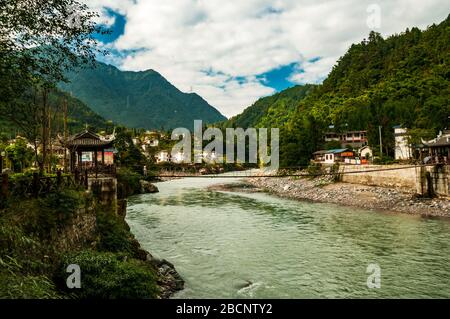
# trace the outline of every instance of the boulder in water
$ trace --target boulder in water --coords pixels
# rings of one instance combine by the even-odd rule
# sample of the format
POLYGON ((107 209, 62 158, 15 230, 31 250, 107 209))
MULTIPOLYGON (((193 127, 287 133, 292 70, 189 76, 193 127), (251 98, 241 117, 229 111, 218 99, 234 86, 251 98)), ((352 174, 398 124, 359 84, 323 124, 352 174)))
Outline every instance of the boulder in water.
POLYGON ((147 181, 141 180, 140 179, 141 193, 145 194, 146 193, 155 193, 159 192, 158 188, 153 184, 147 181))

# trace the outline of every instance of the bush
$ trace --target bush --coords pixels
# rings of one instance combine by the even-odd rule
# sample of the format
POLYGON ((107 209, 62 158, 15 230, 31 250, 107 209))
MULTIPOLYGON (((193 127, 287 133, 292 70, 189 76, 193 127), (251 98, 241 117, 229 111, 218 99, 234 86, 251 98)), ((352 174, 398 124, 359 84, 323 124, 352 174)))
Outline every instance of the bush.
POLYGON ((26 255, 34 251, 39 247, 39 243, 23 233, 22 229, 16 226, 7 224, 0 220, 0 256, 13 255, 17 253, 26 255))
POLYGON ((140 185, 140 181, 143 177, 141 175, 127 168, 121 167, 123 168, 118 169, 117 173, 118 191, 118 198, 125 198, 131 195, 140 193, 141 186, 140 185))
POLYGON ((38 199, 39 208, 35 212, 35 220, 29 225, 34 225, 35 230, 29 230, 32 232, 37 232, 41 238, 43 238, 51 234, 52 231, 57 231, 59 227, 65 225, 75 214, 78 208, 85 206, 85 199, 84 194, 74 190, 63 190, 55 193, 48 194, 44 197, 38 199))
POLYGON ((132 259, 127 260, 125 256, 111 253, 102 253, 91 251, 83 251, 77 254, 68 255, 63 258, 63 262, 61 266, 58 281, 62 287, 66 287, 66 279, 68 275, 65 268, 70 264, 76 264, 80 266, 81 272, 81 288, 69 291, 76 297, 81 298, 121 299, 156 298, 158 291, 156 283, 156 277, 154 268, 150 265, 144 262, 132 259))
POLYGON ((97 249, 101 251, 110 252, 120 252, 129 253, 135 256, 136 252, 135 246, 133 244, 133 239, 131 234, 127 228, 127 224, 118 217, 114 215, 103 212, 99 212, 97 215, 97 229, 99 236, 99 240, 97 245, 97 249))
POLYGON ((324 173, 324 171, 322 165, 319 163, 311 163, 307 168, 306 170, 308 175, 310 175, 311 178, 316 178, 314 177, 321 176, 319 175, 324 173))
POLYGON ((383 155, 382 157, 374 157, 373 162, 373 164, 380 165, 387 165, 395 163, 395 161, 392 157, 383 155))
POLYGON ((50 299, 60 298, 60 296, 57 292, 56 287, 50 279, 43 275, 24 275, 21 273, 23 268, 16 259, 9 257, 0 258, 0 299, 31 299, 29 298, 38 299, 50 299))

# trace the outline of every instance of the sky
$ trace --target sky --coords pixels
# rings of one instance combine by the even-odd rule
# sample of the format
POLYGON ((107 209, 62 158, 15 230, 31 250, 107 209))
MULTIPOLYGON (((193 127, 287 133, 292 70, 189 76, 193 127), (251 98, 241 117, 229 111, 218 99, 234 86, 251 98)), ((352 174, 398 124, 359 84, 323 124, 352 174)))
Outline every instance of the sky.
POLYGON ((442 22, 450 12, 448 0, 283 0, 81 0, 100 13, 99 22, 114 31, 111 35, 99 37, 100 45, 112 53, 102 60, 123 70, 138 71, 152 69, 158 72, 183 92, 194 92, 200 95, 223 114, 228 117, 238 114, 261 97, 270 95, 294 85, 309 83, 322 83, 336 62, 347 50, 352 43, 360 43, 373 30, 385 36, 401 32, 415 26, 423 29, 432 24, 442 22))

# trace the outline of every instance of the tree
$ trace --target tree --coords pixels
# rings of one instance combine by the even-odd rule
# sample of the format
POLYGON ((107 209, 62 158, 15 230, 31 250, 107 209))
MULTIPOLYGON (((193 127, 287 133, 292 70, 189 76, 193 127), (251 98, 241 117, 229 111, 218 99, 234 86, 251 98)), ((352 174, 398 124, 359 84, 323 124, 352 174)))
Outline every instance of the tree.
POLYGON ((108 33, 92 21, 98 14, 88 10, 87 6, 74 0, 0 0, 0 111, 3 117, 21 129, 25 135, 35 146, 35 154, 41 171, 43 171, 47 156, 47 144, 50 139, 49 128, 49 120, 51 116, 48 100, 50 90, 59 82, 65 80, 64 74, 71 69, 94 61, 97 53, 106 53, 97 49, 95 37, 95 33, 108 33), (37 143, 42 145, 43 154, 41 162, 37 156, 37 143))
POLYGON ((13 144, 8 145, 5 149, 7 156, 7 158, 11 161, 14 171, 18 172, 22 172, 24 168, 30 165, 32 161, 33 157, 33 152, 27 145, 26 141, 22 138, 17 138, 13 144))
POLYGON ((134 132, 122 127, 116 128, 116 138, 114 144, 114 146, 118 151, 116 159, 118 163, 122 166, 127 167, 137 172, 141 173, 145 161, 144 157, 140 150, 134 145, 132 138, 134 132))

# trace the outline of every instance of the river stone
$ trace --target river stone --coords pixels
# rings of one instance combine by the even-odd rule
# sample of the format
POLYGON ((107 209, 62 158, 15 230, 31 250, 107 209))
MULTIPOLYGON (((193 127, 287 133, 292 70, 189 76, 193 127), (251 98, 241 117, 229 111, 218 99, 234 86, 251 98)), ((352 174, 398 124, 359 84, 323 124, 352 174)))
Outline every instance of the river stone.
POLYGON ((141 193, 145 194, 146 193, 155 193, 159 192, 158 188, 156 186, 149 182, 148 181, 140 180, 141 192, 141 193))

